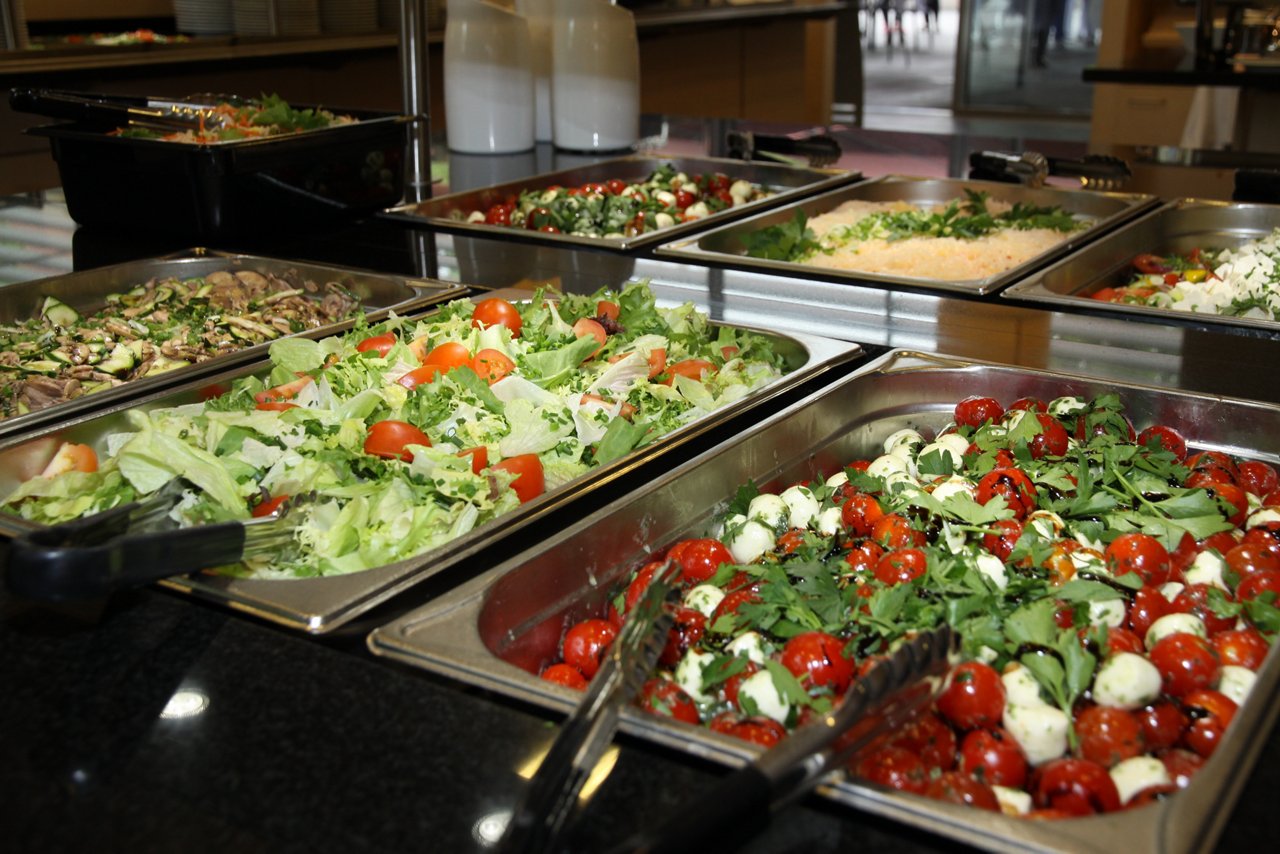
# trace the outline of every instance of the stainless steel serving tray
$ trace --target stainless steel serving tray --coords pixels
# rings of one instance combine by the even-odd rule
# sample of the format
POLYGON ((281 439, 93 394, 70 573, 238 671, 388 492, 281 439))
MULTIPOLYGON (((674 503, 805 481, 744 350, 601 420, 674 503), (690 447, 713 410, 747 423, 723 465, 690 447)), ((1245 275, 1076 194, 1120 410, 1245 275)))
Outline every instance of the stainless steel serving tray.
POLYGON ((806 168, 729 159, 677 156, 632 155, 567 170, 544 174, 479 189, 442 196, 414 204, 400 205, 389 209, 382 215, 408 223, 494 239, 513 239, 556 244, 575 244, 622 251, 648 246, 753 212, 783 204, 804 196, 863 179, 860 173, 806 168), (643 180, 665 163, 687 174, 721 172, 735 179, 747 180, 773 190, 773 194, 763 199, 730 208, 703 218, 631 237, 609 238, 546 233, 465 221, 467 214, 476 210, 483 212, 495 203, 526 190, 546 188, 555 185, 573 187, 586 183, 620 179, 632 182, 643 180))
MULTIPOLYGON (((223 270, 248 269, 322 284, 334 280, 359 296, 370 321, 381 320, 391 311, 404 315, 468 293, 467 286, 431 279, 414 279, 334 266, 193 248, 164 256, 8 285, 0 289, 0 324, 38 317, 45 296, 53 296, 85 315, 102 308, 108 295, 124 291, 155 278, 195 278, 223 270)), ((190 366, 142 378, 23 415, 0 420, 0 438, 32 430, 37 425, 70 418, 87 411, 97 411, 157 389, 264 357, 270 343, 261 343, 190 366)), ((297 333, 307 337, 318 337, 349 329, 351 320, 297 333)))
MULTIPOLYGON (((837 370, 861 353, 859 345, 812 336, 755 330, 770 337, 785 360, 786 374, 753 394, 682 427, 658 441, 592 471, 436 549, 396 563, 354 574, 308 579, 278 580, 241 579, 203 573, 173 577, 161 582, 166 587, 215 601, 290 627, 318 634, 330 631, 421 580, 456 565, 584 495, 739 416, 761 410, 771 400, 797 386, 837 370)), ((137 401, 119 403, 104 412, 0 441, 0 496, 8 495, 22 482, 39 473, 63 441, 90 444, 102 454, 108 434, 126 429, 127 412, 196 403, 210 386, 222 387, 237 378, 270 370, 263 362, 199 379, 137 401)), ((0 535, 15 535, 39 527, 15 516, 0 513, 0 535)))
POLYGON ((1028 187, 1005 183, 892 175, 833 190, 684 239, 668 241, 655 249, 656 255, 702 264, 720 265, 862 285, 899 286, 983 295, 1014 282, 1041 266, 1098 237, 1101 233, 1159 203, 1155 196, 1028 187), (792 221, 797 210, 811 217, 828 212, 847 201, 891 202, 902 201, 926 205, 941 204, 963 197, 965 190, 985 191, 994 200, 1058 207, 1092 220, 1092 224, 1056 246, 1004 272, 981 279, 944 280, 876 273, 864 273, 747 256, 742 236, 792 221))
POLYGON ((1280 205, 1233 203, 1182 198, 1168 203, 1005 290, 1001 296, 1013 300, 1067 307, 1119 312, 1136 316, 1176 319, 1189 322, 1250 327, 1275 331, 1280 329, 1280 321, 1189 312, 1137 305, 1104 302, 1091 298, 1091 294, 1104 287, 1126 284, 1132 279, 1132 259, 1142 253, 1164 254, 1185 253, 1195 248, 1232 248, 1269 234, 1280 225, 1280 205))
MULTIPOLYGON (((1280 407, 903 351, 893 351, 845 378, 784 409, 731 442, 720 445, 421 608, 370 634, 369 647, 376 653, 560 712, 570 709, 581 695, 536 677, 541 666, 554 658, 565 626, 603 611, 620 578, 677 539, 706 534, 738 485, 752 479, 764 491, 835 472, 848 461, 878 452, 886 435, 906 426, 935 431, 951 420, 955 402, 978 392, 1003 399, 1120 393, 1137 424, 1162 422, 1180 429, 1194 445, 1276 461, 1280 450, 1280 407)), ((1007 851, 1185 852, 1211 847, 1276 716, 1280 658, 1273 650, 1219 748, 1187 790, 1151 807, 1088 818, 1048 822, 1024 821, 841 779, 820 789, 827 798, 976 846, 1007 851)), ((627 707, 622 718, 622 730, 694 755, 736 766, 759 749, 733 738, 627 707)))

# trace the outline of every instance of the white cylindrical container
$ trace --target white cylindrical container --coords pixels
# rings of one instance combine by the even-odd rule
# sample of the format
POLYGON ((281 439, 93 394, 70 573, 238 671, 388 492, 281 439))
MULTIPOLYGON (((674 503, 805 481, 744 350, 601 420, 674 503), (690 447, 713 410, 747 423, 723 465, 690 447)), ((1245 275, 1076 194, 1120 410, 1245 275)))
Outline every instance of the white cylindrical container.
POLYGON ((551 97, 552 53, 552 22, 555 16, 555 0, 516 0, 516 9, 527 21, 530 33, 531 53, 535 95, 535 140, 549 142, 553 139, 551 97))
POLYGON ((529 30, 524 18, 507 9, 482 0, 450 0, 446 25, 444 59, 445 114, 448 146, 453 151, 478 154, 521 152, 534 146, 534 99, 529 30))
POLYGON ((630 11, 601 0, 558 0, 552 27, 552 118, 554 143, 559 148, 582 151, 608 151, 629 148, 637 142, 639 135, 639 53, 634 17, 630 11))

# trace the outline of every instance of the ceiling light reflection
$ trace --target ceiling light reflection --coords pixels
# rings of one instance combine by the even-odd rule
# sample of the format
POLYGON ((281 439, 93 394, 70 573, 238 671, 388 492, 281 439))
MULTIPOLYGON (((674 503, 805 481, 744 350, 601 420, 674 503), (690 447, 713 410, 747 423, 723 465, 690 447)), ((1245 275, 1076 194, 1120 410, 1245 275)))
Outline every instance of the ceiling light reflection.
POLYGON ((160 718, 168 720, 187 719, 200 715, 209 706, 209 699, 207 695, 200 691, 192 689, 180 689, 174 693, 160 714, 160 718))

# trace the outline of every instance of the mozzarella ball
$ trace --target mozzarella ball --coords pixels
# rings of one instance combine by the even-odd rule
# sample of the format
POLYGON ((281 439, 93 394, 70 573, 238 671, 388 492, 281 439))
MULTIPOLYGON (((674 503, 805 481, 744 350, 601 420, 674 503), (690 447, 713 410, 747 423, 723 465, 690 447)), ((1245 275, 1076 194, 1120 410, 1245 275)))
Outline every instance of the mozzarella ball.
POLYGON ((1158 588, 1161 594, 1166 600, 1171 602, 1175 600, 1180 593, 1185 589, 1185 585, 1179 582, 1167 582, 1158 588))
POLYGON ((841 508, 837 507, 832 507, 821 511, 813 523, 814 528, 820 533, 826 536, 834 536, 844 529, 841 508))
POLYGON ((677 203, 675 195, 669 191, 665 190, 658 190, 653 193, 653 198, 667 207, 675 207, 677 203))
POLYGON ((722 589, 710 584, 700 584, 689 590, 683 598, 684 606, 698 611, 706 617, 710 618, 726 595, 722 589))
POLYGON ((1052 401, 1048 404, 1048 413, 1056 417, 1061 418, 1082 413, 1087 410, 1087 403, 1081 398, 1068 396, 1057 398, 1052 401))
POLYGON ((1119 599, 1100 601, 1092 601, 1088 603, 1088 616, 1091 625, 1096 626, 1118 627, 1124 624, 1126 613, 1125 601, 1119 599))
POLYGON ((1249 515, 1245 524, 1246 529, 1252 528, 1273 521, 1280 521, 1280 509, 1269 507, 1257 511, 1249 515))
POLYGON ((848 476, 846 471, 841 470, 826 478, 825 485, 834 489, 848 483, 848 476))
POLYGON ((1226 561, 1213 550, 1207 550, 1198 554, 1192 564, 1183 573, 1186 584, 1207 584, 1225 590, 1227 589, 1223 576, 1223 571, 1226 567, 1226 561))
POLYGON ((994 584, 997 589, 1004 590, 1007 586, 1007 570, 1004 562, 990 553, 984 552, 978 554, 975 561, 977 570, 994 584))
POLYGON ((711 213, 710 209, 704 201, 699 201, 690 205, 685 211, 686 219, 696 219, 706 217, 711 213))
POLYGON ((976 493, 976 485, 972 482, 961 476, 952 475, 936 485, 931 494, 941 502, 955 495, 964 494, 973 497, 976 493))
POLYGON ((729 189, 729 193, 734 200, 735 204, 742 204, 749 200, 754 193, 754 186, 748 181, 740 179, 733 182, 729 189))
POLYGON ((756 520, 772 528, 778 528, 789 515, 789 509, 786 503, 780 496, 773 494, 761 494, 753 498, 748 505, 747 515, 748 519, 756 520))
POLYGON ((1151 650, 1158 641, 1167 636, 1178 633, 1187 633, 1196 635, 1202 638, 1207 638, 1207 631, 1203 621, 1198 617, 1188 613, 1175 613, 1163 616, 1156 620, 1149 628, 1144 639, 1146 649, 1151 650))
POLYGON ((1222 667, 1217 690, 1232 700, 1238 705, 1242 705, 1252 689, 1257 677, 1256 673, 1247 668, 1235 665, 1227 665, 1222 667))
POLYGON ((782 492, 780 497, 788 509, 788 521, 791 528, 807 528, 813 518, 818 512, 820 508, 820 503, 807 488, 798 485, 790 487, 782 492))
POLYGON ((1168 784, 1172 782, 1166 767, 1161 760, 1146 755, 1128 758, 1116 764, 1109 772, 1120 796, 1121 803, 1126 803, 1139 792, 1152 786, 1168 784))
POLYGON ((884 441, 883 446, 885 453, 889 453, 902 444, 911 447, 919 446, 924 444, 924 438, 919 432, 911 428, 903 428, 889 435, 884 441))
POLYGON ((1010 704, 1005 707, 1002 724, 1022 749, 1030 765, 1039 765, 1063 755, 1067 749, 1067 737, 1070 724, 1070 717, 1056 707, 1045 704, 1027 706, 1010 704))
POLYGON ((969 441, 957 433, 947 433, 938 437, 934 443, 947 446, 956 456, 962 456, 969 448, 969 441))
POLYGON ((745 696, 755 703, 759 713, 781 723, 785 723, 791 710, 791 705, 776 686, 772 674, 767 670, 761 670, 745 679, 739 687, 739 704, 742 704, 741 698, 745 696))
MULTIPOLYGON (((926 445, 920 449, 917 459, 921 459, 930 454, 939 454, 944 459, 949 459, 952 471, 958 471, 963 469, 962 451, 957 453, 949 444, 938 441, 926 445)), ((941 474, 943 471, 933 471, 934 474, 941 474)))
POLYGON ((773 549, 776 543, 773 528, 753 519, 744 522, 731 539, 725 542, 736 563, 750 563, 773 549))
POLYGON ((655 213, 655 226, 658 228, 668 228, 675 224, 675 219, 669 214, 664 212, 655 213))
POLYGON ((867 474, 877 477, 884 478, 893 473, 906 473, 908 469, 908 463, 900 457, 892 454, 885 454, 872 461, 867 470, 867 474))
POLYGON ((690 697, 699 702, 707 702, 713 697, 703 691, 704 670, 716 657, 710 653, 701 653, 694 650, 689 650, 677 665, 673 675, 676 682, 690 697))
POLYGON ((1007 704, 1016 704, 1024 707, 1038 705, 1046 705, 1041 696, 1040 685, 1028 669, 1020 665, 1011 668, 1000 677, 1004 687, 1007 704))
POLYGON ((744 657, 759 665, 763 665, 766 658, 764 639, 760 634, 754 631, 746 631, 726 645, 726 650, 730 655, 744 657))
POLYGON ((1129 652, 1120 652, 1103 662, 1096 675, 1092 692, 1094 701, 1099 705, 1130 710, 1152 703, 1161 693, 1162 683, 1160 671, 1144 656, 1129 652))
POLYGON ((1031 811, 1033 804, 1031 795, 1023 790, 1008 787, 993 785, 992 789, 1002 812, 1007 815, 1015 816, 1026 815, 1031 811))

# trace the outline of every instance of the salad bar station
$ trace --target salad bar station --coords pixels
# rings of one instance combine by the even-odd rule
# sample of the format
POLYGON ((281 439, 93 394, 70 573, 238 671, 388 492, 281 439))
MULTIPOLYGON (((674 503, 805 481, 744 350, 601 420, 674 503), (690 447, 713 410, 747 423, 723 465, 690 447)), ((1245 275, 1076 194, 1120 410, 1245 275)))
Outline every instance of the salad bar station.
POLYGON ((1109 851, 1176 852, 1270 846, 1278 833, 1280 620, 1280 207, 969 179, 941 160, 950 149, 992 144, 835 128, 839 162, 761 162, 720 157, 725 123, 662 121, 637 155, 438 156, 445 180, 426 201, 402 204, 395 118, 348 116, 339 124, 223 138, 176 136, 118 131, 118 113, 48 130, 66 189, 0 201, 0 400, 0 654, 4 836, 19 850, 675 850, 1109 851), (110 181, 150 171, 158 181, 112 224, 110 181), (320 173, 296 167, 310 135, 334 140, 320 173))

